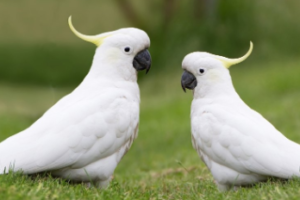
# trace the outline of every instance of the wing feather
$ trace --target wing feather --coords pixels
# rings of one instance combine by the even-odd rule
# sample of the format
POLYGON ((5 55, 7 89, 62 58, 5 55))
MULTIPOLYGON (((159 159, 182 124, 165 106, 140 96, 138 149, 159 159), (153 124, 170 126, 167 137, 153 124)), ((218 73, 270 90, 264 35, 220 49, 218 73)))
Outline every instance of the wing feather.
POLYGON ((6 166, 7 169, 11 162, 14 166, 14 170, 22 169, 23 173, 35 173, 45 171, 50 171, 68 167, 78 168, 113 154, 117 151, 130 140, 138 123, 139 107, 139 102, 133 100, 129 94, 117 88, 115 91, 107 90, 101 93, 101 95, 93 93, 89 96, 84 96, 83 100, 79 95, 76 99, 76 94, 71 96, 66 96, 50 109, 38 120, 29 128, 15 135, 0 143, 0 174, 6 166))
POLYGON ((294 175, 299 175, 300 157, 300 146, 289 140, 284 136, 259 114, 248 108, 244 108, 244 110, 238 110, 231 107, 215 104, 211 104, 200 109, 196 112, 192 113, 192 134, 195 139, 197 148, 210 159, 219 164, 227 167, 241 173, 253 173, 266 176, 274 176, 282 178, 288 178, 294 175))

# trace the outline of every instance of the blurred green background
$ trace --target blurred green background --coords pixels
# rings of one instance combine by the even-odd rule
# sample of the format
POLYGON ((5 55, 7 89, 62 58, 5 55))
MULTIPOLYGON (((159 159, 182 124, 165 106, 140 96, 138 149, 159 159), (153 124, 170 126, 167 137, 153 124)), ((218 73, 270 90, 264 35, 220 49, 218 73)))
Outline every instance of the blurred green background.
MULTIPOLYGON (((142 194, 148 187, 158 192, 167 193, 174 190, 182 181, 202 184, 198 180, 206 181, 200 186, 214 188, 212 178, 192 147, 190 137, 190 106, 192 98, 191 92, 183 93, 180 84, 181 72, 181 62, 184 56, 193 51, 205 51, 232 58, 242 56, 248 50, 250 39, 254 44, 254 51, 246 61, 229 69, 236 89, 247 104, 262 114, 290 139, 300 143, 300 11, 300 0, 245 0, 190 0, 186 1, 172 0, 85 0, 0 0, 0 141, 13 134, 29 126, 60 98, 74 89, 82 80, 89 70, 96 46, 78 39, 69 29, 67 19, 71 15, 75 28, 83 33, 92 35, 125 27, 137 27, 146 31, 151 39, 150 52, 153 60, 152 67, 147 76, 139 72, 139 83, 141 91, 141 112, 139 137, 117 168, 115 175, 116 180, 129 187, 141 187, 142 194), (165 186, 161 187, 162 176, 165 186), (188 170, 176 170, 183 167, 188 170)), ((190 187, 186 187, 187 194, 189 194, 190 187)))
POLYGON ((26 83, 53 86, 77 85, 82 79, 89 69, 95 48, 92 44, 88 44, 75 37, 69 29, 67 22, 68 17, 72 14, 74 26, 83 33, 90 34, 96 34, 125 27, 137 27, 147 31, 151 39, 151 52, 153 59, 153 66, 151 74, 164 73, 164 70, 180 71, 180 64, 184 56, 191 51, 206 51, 230 57, 240 56, 248 49, 250 39, 254 42, 255 51, 248 62, 253 62, 257 60, 275 60, 289 59, 299 56, 300 50, 300 38, 299 13, 300 2, 296 0, 285 1, 281 0, 266 1, 256 0, 251 1, 227 0, 191 0, 187 1, 171 0, 113 0, 109 1, 101 0, 78 1, 66 0, 16 0, 12 1, 0 0, 0 81, 19 83, 26 83))

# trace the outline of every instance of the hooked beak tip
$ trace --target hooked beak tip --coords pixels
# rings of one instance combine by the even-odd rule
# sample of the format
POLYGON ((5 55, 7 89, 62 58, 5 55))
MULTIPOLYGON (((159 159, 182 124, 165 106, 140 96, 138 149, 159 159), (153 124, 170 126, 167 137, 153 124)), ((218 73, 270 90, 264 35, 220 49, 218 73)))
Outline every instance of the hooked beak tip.
POLYGON ((147 75, 151 67, 151 63, 146 70, 146 73, 147 75))
POLYGON ((181 85, 184 92, 186 93, 186 91, 185 87, 184 87, 182 82, 181 81, 181 85))

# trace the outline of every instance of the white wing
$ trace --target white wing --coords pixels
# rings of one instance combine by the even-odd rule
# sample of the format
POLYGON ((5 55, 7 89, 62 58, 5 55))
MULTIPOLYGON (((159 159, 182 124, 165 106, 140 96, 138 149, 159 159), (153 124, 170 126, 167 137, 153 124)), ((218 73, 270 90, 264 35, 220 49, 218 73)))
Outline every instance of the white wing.
MULTIPOLYGON (((265 176, 273 176, 283 178, 288 178, 294 175, 299 176, 300 158, 300 146, 289 140, 278 131, 266 120, 259 114, 251 109, 242 102, 236 102, 229 105, 228 103, 224 104, 212 103, 205 106, 198 104, 201 109, 196 109, 196 101, 193 106, 192 117, 192 133, 194 140, 195 148, 202 158, 201 152, 207 156, 204 160, 210 166, 210 160, 243 174, 257 174, 265 176)), ((222 101, 225 102, 230 100, 228 99, 222 101)))
POLYGON ((43 171, 49 171, 71 166, 69 167, 79 168, 108 156, 116 152, 125 145, 131 145, 133 136, 137 131, 139 112, 139 99, 133 98, 132 94, 123 89, 115 88, 100 89, 100 93, 96 90, 85 88, 85 91, 79 91, 75 90, 72 94, 63 98, 30 127, 0 143, 0 174, 6 168, 13 166, 15 171, 21 169, 25 173, 35 173, 43 171))

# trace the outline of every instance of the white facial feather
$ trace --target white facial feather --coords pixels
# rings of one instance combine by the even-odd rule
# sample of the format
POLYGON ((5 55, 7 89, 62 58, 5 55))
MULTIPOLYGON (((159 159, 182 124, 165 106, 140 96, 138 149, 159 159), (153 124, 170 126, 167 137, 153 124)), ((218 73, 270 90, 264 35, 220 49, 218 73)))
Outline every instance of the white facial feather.
POLYGON ((186 55, 182 63, 182 68, 187 71, 194 75, 197 81, 197 85, 194 91, 194 98, 203 97, 204 95, 208 95, 221 94, 224 89, 228 87, 232 87, 232 84, 229 72, 229 70, 224 67, 222 62, 214 57, 214 55, 208 53, 200 52, 196 52, 186 55))
POLYGON ((109 77, 110 79, 123 80, 129 80, 136 81, 137 71, 132 67, 132 63, 135 56, 141 51, 150 47, 150 40, 147 34, 143 31, 139 29, 133 28, 124 28, 110 33, 112 34, 105 38, 100 46, 96 50, 96 51, 91 69, 92 75, 93 77, 98 76, 105 78, 109 77), (130 48, 129 52, 125 52, 125 48, 130 48))
POLYGON ((182 63, 182 67, 183 69, 188 71, 194 75, 197 79, 198 80, 205 80, 209 81, 210 78, 216 78, 217 76, 221 78, 223 77, 228 79, 228 74, 229 70, 224 67, 221 61, 217 60, 212 54, 199 52, 193 52, 195 53, 188 54, 184 59, 182 63), (200 73, 200 69, 204 69, 204 73, 200 73))

